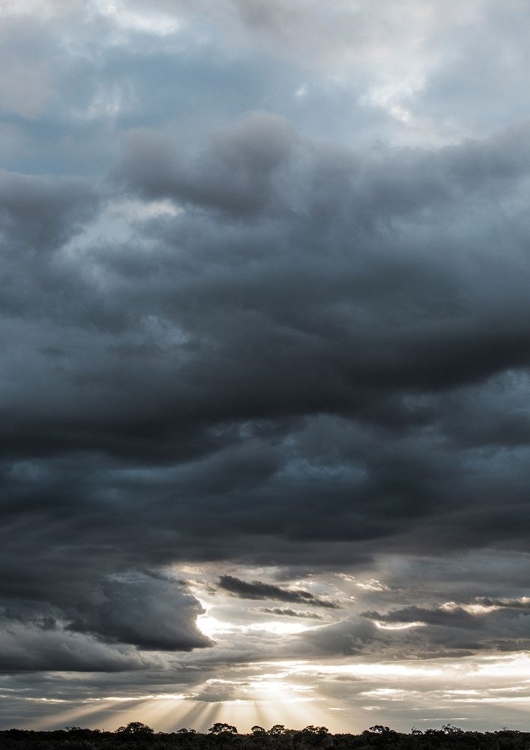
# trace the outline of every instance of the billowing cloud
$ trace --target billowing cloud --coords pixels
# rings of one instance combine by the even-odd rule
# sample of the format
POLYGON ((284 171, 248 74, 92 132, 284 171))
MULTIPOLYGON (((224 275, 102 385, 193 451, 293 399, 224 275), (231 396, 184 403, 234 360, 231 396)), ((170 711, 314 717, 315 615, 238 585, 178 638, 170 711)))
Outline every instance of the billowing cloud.
MULTIPOLYGON (((502 667, 528 647, 528 529, 530 349, 529 264, 530 124, 520 94, 528 74, 528 15, 520 2, 424 3, 288 3, 272 0, 73 2, 3 2, 0 7, 0 241, 2 256, 0 287, 0 618, 0 684, 23 723, 44 697, 67 701, 63 671, 83 676, 68 689, 88 718, 108 716, 111 709, 81 704, 90 693, 110 702, 168 694, 191 725, 226 703, 271 701, 279 680, 288 694, 284 704, 350 710, 353 699, 369 711, 403 701, 413 724, 415 699, 427 709, 448 705, 433 674, 405 697, 399 685, 376 685, 376 661, 428 663, 460 660, 478 697, 493 698, 471 675, 485 654, 502 667), (317 661, 320 668, 364 667, 363 674, 311 672, 317 661)), ((463 715, 459 705, 440 721, 463 715)), ((498 676, 503 697, 510 685, 498 676)))
POLYGON ((204 647, 211 644, 197 629, 195 623, 197 616, 203 611, 195 598, 181 591, 170 581, 154 580, 150 577, 142 576, 127 580, 108 580, 100 591, 94 593, 87 602, 83 602, 79 612, 67 625, 68 629, 77 632, 88 632, 101 637, 147 649, 188 651, 196 647, 204 647))
POLYGON ((148 132, 133 134, 130 138, 124 159, 115 171, 115 179, 141 191, 143 195, 153 198, 169 197, 183 204, 218 209, 236 217, 262 213, 276 198, 274 187, 274 173, 288 157, 295 144, 295 132, 284 118, 265 112, 252 112, 234 126, 215 134, 206 152, 197 157, 195 163, 179 153, 167 139, 148 132))
POLYGON ((52 671, 71 672, 126 672, 161 667, 160 660, 148 660, 133 651, 122 648, 117 649, 108 647, 91 638, 65 632, 61 629, 37 628, 10 623, 9 628, 6 628, 0 640, 1 657, 0 668, 4 673, 52 671))

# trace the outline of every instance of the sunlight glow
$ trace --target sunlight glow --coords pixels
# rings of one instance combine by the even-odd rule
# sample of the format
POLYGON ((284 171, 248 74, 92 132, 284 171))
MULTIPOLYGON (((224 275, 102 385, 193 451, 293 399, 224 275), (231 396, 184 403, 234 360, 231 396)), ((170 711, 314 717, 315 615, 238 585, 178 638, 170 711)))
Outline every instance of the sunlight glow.
POLYGON ((527 711, 530 704, 530 655, 495 656, 457 661, 450 659, 440 660, 427 666, 416 662, 384 663, 313 663, 295 660, 256 662, 253 669, 228 680, 209 680, 194 687, 193 692, 182 691, 143 694, 135 697, 114 695, 69 702, 64 699, 26 698, 49 708, 50 714, 44 719, 39 719, 39 727, 50 728, 81 722, 101 727, 102 722, 112 730, 131 721, 142 721, 160 731, 172 731, 185 725, 204 732, 217 720, 237 725, 240 732, 249 732, 251 725, 271 726, 277 723, 293 728, 302 728, 312 723, 330 727, 332 731, 360 731, 367 725, 362 716, 366 712, 394 711, 393 704, 399 704, 403 711, 411 711, 434 701, 454 721, 455 707, 505 706, 516 712, 527 711), (341 701, 331 697, 327 687, 340 683, 345 685, 350 681, 356 687, 352 698, 341 701))
POLYGON ((322 674, 337 675, 368 676, 367 677, 377 676, 390 677, 409 677, 428 676, 437 677, 443 674, 443 669, 439 667, 434 668, 419 666, 409 666, 405 664, 392 664, 384 663, 334 664, 322 665, 308 663, 298 666, 291 666, 291 673, 314 675, 322 674))
POLYGON ((313 701, 315 697, 303 695, 309 693, 313 691, 313 687, 308 685, 299 685, 291 684, 282 679, 277 679, 277 676, 273 676, 265 675, 248 683, 247 692, 251 695, 253 700, 272 700, 277 703, 279 701, 292 703, 313 701))
POLYGON ((385 584, 381 582, 377 579, 371 579, 364 582, 360 582, 356 583, 357 587, 363 590, 374 592, 380 592, 389 591, 389 587, 385 584))
POLYGON ((233 627, 228 623, 222 622, 216 618, 208 614, 206 614, 197 616, 197 626, 202 633, 208 637, 213 638, 217 635, 224 633, 229 633, 233 631, 233 627))
POLYGON ((280 635, 288 635, 301 633, 311 629, 312 627, 295 622, 273 621, 266 621, 268 622, 254 623, 251 625, 242 627, 243 632, 265 632, 274 633, 280 635))
POLYGON ((311 629, 311 626, 295 622, 287 622, 278 620, 259 622, 242 625, 225 622, 223 622, 208 614, 200 615, 197 619, 197 624, 200 630, 208 637, 213 638, 217 635, 232 633, 258 633, 262 632, 283 635, 291 635, 301 633, 311 629))
POLYGON ((512 678, 517 677, 526 678, 525 682, 529 682, 530 668, 530 656, 526 654, 503 657, 485 657, 476 667, 477 673, 482 677, 507 677, 512 678))
POLYGON ((375 619, 374 623, 378 629, 383 630, 399 631, 419 627, 423 627, 427 626, 427 623, 421 621, 407 622, 401 622, 389 623, 376 620, 375 619))
POLYGON ((490 613, 501 609, 501 606, 492 604, 481 604, 477 603, 471 604, 460 604, 451 600, 450 602, 446 602, 440 605, 440 609, 451 612, 457 610, 462 610, 473 615, 481 615, 490 613))
POLYGON ((403 701, 406 697, 410 695, 409 691, 391 688, 377 688, 362 693, 363 697, 375 698, 392 701, 403 701))

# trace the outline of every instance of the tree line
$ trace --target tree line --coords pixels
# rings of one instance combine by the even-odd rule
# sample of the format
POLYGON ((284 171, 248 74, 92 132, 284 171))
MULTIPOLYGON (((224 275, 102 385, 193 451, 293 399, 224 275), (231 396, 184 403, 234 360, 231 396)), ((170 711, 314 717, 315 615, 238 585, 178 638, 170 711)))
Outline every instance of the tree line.
POLYGON ((0 749, 5 750, 261 750, 309 750, 313 748, 327 750, 526 750, 530 747, 530 733, 506 728, 492 732, 467 731, 447 723, 440 729, 412 729, 410 733, 401 733, 382 725, 375 725, 359 734, 331 734, 326 727, 310 725, 300 730, 289 729, 278 723, 268 730, 258 725, 253 726, 249 734, 240 734, 235 726, 217 721, 205 734, 190 728, 182 728, 170 733, 156 732, 143 722, 131 722, 113 732, 68 726, 65 730, 39 731, 15 729, 0 731, 0 749))

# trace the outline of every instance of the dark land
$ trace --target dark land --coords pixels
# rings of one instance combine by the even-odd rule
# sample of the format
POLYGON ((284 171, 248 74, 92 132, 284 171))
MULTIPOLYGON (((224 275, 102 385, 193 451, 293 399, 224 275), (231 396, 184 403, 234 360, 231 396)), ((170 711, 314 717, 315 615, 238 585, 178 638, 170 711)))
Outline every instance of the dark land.
POLYGON ((152 728, 139 722, 134 722, 113 732, 74 727, 52 731, 37 731, 14 729, 0 731, 0 749, 5 750, 215 750, 259 750, 264 747, 273 750, 301 750, 308 748, 367 750, 475 750, 529 749, 530 745, 530 733, 506 728, 492 732, 466 731, 449 724, 439 729, 420 730, 413 728, 411 733, 401 733, 381 725, 374 726, 357 735, 349 734, 331 734, 326 727, 309 726, 301 730, 289 729, 277 724, 268 730, 258 726, 253 727, 250 734, 239 734, 236 727, 228 724, 216 723, 205 734, 184 728, 171 733, 155 733, 152 728))

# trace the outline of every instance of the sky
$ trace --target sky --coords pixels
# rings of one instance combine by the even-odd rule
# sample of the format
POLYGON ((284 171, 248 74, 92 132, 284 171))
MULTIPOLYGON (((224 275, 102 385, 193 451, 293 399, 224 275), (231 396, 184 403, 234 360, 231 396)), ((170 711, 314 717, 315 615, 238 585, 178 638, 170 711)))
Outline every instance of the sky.
POLYGON ((139 720, 162 732, 225 721, 238 727, 324 725, 334 732, 359 732, 377 723, 402 731, 453 724, 469 730, 528 729, 530 704, 530 125, 528 99, 530 8, 524 0, 99 0, 0 0, 0 727, 43 729, 79 726, 113 729, 139 720))

